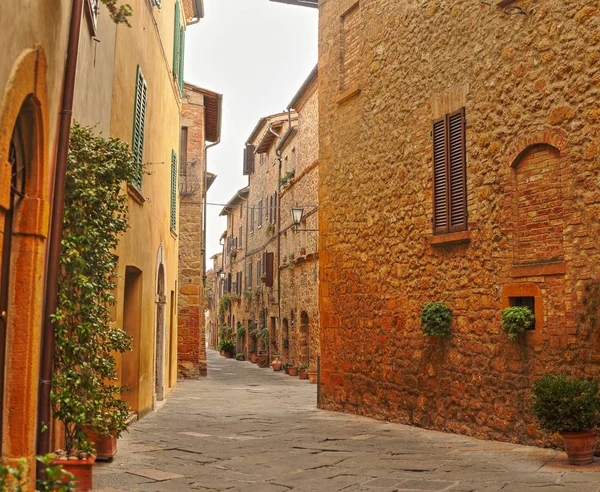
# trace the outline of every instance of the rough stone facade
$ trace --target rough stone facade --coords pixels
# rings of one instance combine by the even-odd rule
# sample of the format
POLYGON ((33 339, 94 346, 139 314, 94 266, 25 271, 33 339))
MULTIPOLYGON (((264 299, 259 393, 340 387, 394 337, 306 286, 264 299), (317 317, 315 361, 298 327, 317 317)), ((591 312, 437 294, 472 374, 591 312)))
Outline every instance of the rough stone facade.
POLYGON ((203 225, 204 206, 207 190, 206 155, 205 148, 207 140, 207 122, 214 127, 218 124, 210 119, 219 115, 210 115, 206 109, 209 98, 216 98, 217 94, 196 87, 190 84, 185 84, 181 118, 182 134, 181 151, 181 161, 179 167, 179 193, 180 197, 179 224, 179 242, 178 341, 178 378, 196 378, 206 375, 206 350, 205 321, 206 299, 204 290, 205 249, 204 245, 205 237, 203 225))
POLYGON ((307 81, 306 85, 292 102, 298 116, 295 133, 280 146, 282 161, 282 176, 286 176, 290 171, 294 171, 294 176, 282 188, 280 194, 280 250, 279 273, 281 289, 281 321, 278 342, 283 358, 296 365, 309 364, 310 370, 316 371, 318 358, 320 352, 318 298, 318 215, 318 110, 317 71, 316 68, 307 81), (303 208, 305 219, 297 229, 292 224, 291 207, 299 205, 303 208))
POLYGON ((323 407, 473 436, 540 445, 549 443, 549 437, 540 431, 530 413, 532 383, 543 374, 565 372, 579 376, 600 376, 599 332, 590 317, 598 307, 600 184, 598 180, 600 139, 600 16, 597 6, 576 1, 524 0, 505 7, 477 3, 412 0, 330 0, 320 2, 319 79, 319 206, 320 294, 323 407), (468 231, 440 236, 432 235, 433 189, 432 128, 434 120, 465 107, 466 115, 466 172, 468 231), (356 86, 347 88, 340 82, 344 47, 340 24, 350 9, 359 9, 360 56, 356 86), (501 331, 500 310, 517 297, 535 298, 536 327, 511 343, 501 331), (452 307, 454 315, 450 339, 424 338, 419 317, 424 304, 437 299, 452 307))
POLYGON ((318 271, 317 227, 318 145, 317 139, 318 118, 317 73, 316 67, 294 98, 288 112, 262 117, 246 142, 255 148, 253 171, 249 171, 249 186, 235 193, 220 214, 227 217, 227 228, 222 237, 223 241, 222 266, 225 279, 224 290, 219 291, 217 277, 214 284, 215 300, 209 318, 218 321, 218 329, 225 325, 233 329, 238 352, 248 358, 253 354, 266 353, 271 360, 276 355, 296 365, 309 364, 315 371, 319 354, 318 271), (291 220, 291 207, 298 204, 304 207, 305 219, 299 228, 313 231, 293 231, 291 220), (273 257, 273 284, 269 286, 262 270, 265 253, 273 257), (217 316, 219 300, 227 291, 230 295, 231 304, 221 319, 217 316), (250 337, 250 331, 257 331, 268 329, 268 338, 250 337), (243 336, 237 336, 239 328, 243 336))

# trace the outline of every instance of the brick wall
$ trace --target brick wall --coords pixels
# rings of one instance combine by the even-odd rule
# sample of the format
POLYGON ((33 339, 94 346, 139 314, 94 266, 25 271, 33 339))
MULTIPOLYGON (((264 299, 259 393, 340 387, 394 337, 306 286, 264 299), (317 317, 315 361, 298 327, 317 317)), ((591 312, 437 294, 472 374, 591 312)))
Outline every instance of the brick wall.
POLYGON ((587 297, 600 273, 598 152, 600 123, 598 55, 600 20, 597 8, 574 1, 518 2, 528 15, 507 15, 498 7, 462 2, 379 0, 361 1, 361 49, 358 88, 350 97, 339 98, 341 63, 340 20, 353 1, 331 0, 320 5, 319 104, 319 238, 322 375, 323 407, 464 434, 531 444, 549 444, 552 440, 539 430, 530 413, 530 387, 541 374, 564 371, 579 376, 600 376, 598 332, 585 314, 587 297), (432 237, 432 121, 463 106, 466 110, 468 232, 452 237, 432 237), (501 331, 500 310, 518 296, 535 297, 536 328, 511 343, 501 331), (418 320, 425 302, 440 300, 453 308, 455 318, 449 340, 425 339, 418 320))
POLYGON ((180 171, 185 168, 187 177, 180 172, 179 183, 186 179, 190 180, 193 172, 201 185, 193 194, 180 195, 179 222, 179 278, 178 309, 178 377, 195 378, 206 374, 205 313, 205 298, 203 284, 203 254, 202 235, 203 199, 205 192, 202 185, 204 181, 204 147, 205 143, 204 106, 203 96, 186 86, 182 108, 181 127, 187 127, 187 158, 183 152, 179 159, 187 160, 187 164, 180 162, 180 171))

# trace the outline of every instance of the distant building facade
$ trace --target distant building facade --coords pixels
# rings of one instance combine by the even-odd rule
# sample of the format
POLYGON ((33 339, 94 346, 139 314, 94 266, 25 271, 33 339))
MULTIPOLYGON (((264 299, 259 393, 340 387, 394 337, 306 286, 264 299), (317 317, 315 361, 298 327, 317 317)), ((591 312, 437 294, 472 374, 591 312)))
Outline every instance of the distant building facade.
POLYGON ((181 122, 179 177, 179 194, 180 198, 179 221, 178 347, 178 376, 184 378, 195 378, 206 375, 206 353, 205 316, 206 304, 204 271, 206 267, 205 252, 206 231, 205 227, 206 195, 209 188, 216 176, 207 172, 206 156, 208 147, 207 142, 218 143, 220 139, 222 95, 185 83, 181 122))
POLYGON ((456 433, 538 445, 547 442, 530 413, 532 382, 544 374, 563 372, 586 377, 600 377, 595 315, 599 267, 600 156, 597 51, 600 14, 596 8, 574 1, 468 3, 334 0, 320 4, 319 111, 319 191, 320 295, 322 408, 356 413, 456 433), (423 337, 419 316, 426 302, 441 301, 452 308, 454 316, 449 340, 423 337), (535 324, 514 343, 502 331, 500 311, 508 305, 529 305, 535 314, 535 324))

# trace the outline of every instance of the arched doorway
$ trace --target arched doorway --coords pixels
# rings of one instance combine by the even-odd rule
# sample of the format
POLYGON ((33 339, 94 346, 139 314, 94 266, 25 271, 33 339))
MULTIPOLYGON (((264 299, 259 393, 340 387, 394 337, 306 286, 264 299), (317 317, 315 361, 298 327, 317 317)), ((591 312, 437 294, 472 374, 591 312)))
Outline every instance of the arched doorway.
MULTIPOLYGON (((15 207, 25 196, 25 191, 27 168, 27 164, 32 158, 32 151, 35 147, 35 110, 29 97, 23 105, 14 126, 9 146, 8 160, 10 167, 10 174, 8 207, 4 212, 2 232, 2 250, 0 278, 0 409, 4 410, 4 389, 6 354, 6 344, 9 321, 9 290, 11 282, 11 269, 14 235, 14 227, 15 207)), ((2 419, 0 419, 0 444, 2 433, 2 419)))
POLYGON ((300 359, 303 363, 309 363, 309 318, 306 312, 302 310, 300 320, 300 359))
POLYGON ((164 248, 162 243, 158 250, 157 261, 156 292, 155 325, 155 356, 154 379, 154 402, 164 400, 165 395, 164 392, 165 380, 164 376, 165 362, 166 313, 166 275, 164 259, 164 248))

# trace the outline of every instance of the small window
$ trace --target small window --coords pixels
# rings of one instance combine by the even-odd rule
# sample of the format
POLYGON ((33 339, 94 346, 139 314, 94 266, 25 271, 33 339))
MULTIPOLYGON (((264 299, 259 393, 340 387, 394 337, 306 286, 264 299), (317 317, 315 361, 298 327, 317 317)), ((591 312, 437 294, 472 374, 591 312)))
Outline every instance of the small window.
POLYGON ((262 227, 263 217, 263 212, 262 214, 263 206, 263 200, 261 199, 258 204, 258 228, 260 228, 262 227))
POLYGON ((248 264, 248 274, 247 276, 248 288, 252 288, 253 274, 253 264, 254 263, 250 262, 248 264))
POLYGON ((433 226, 434 234, 443 234, 467 230, 467 206, 465 126, 466 128, 465 109, 464 108, 454 113, 448 114, 433 123, 433 226))
POLYGON ((254 206, 252 206, 250 212, 250 232, 251 234, 254 233, 254 209, 255 211, 254 206))
POLYGON ((260 153, 259 156, 259 164, 262 165, 265 161, 266 160, 265 155, 264 153, 260 153))
POLYGON ((238 235, 240 246, 241 247, 242 243, 243 245, 242 236, 242 227, 240 224, 239 229, 239 235, 238 235))
POLYGON ((256 275, 257 286, 260 286, 261 281, 262 269, 262 262, 260 258, 258 261, 257 259, 257 267, 256 271, 257 277, 256 275))
POLYGON ((242 218, 243 216, 243 203, 241 203, 239 207, 239 217, 242 218))
MULTIPOLYGON (((528 307, 531 313, 535 315, 535 297, 531 296, 521 296, 517 297, 509 297, 509 305, 517 307, 528 307)), ((535 320, 534 318, 527 329, 530 330, 535 330, 535 320)))
POLYGON ((138 176, 133 184, 140 190, 142 186, 143 164, 144 138, 145 121, 148 87, 143 75, 140 66, 138 65, 137 70, 133 122, 133 130, 131 150, 138 170, 138 176))

